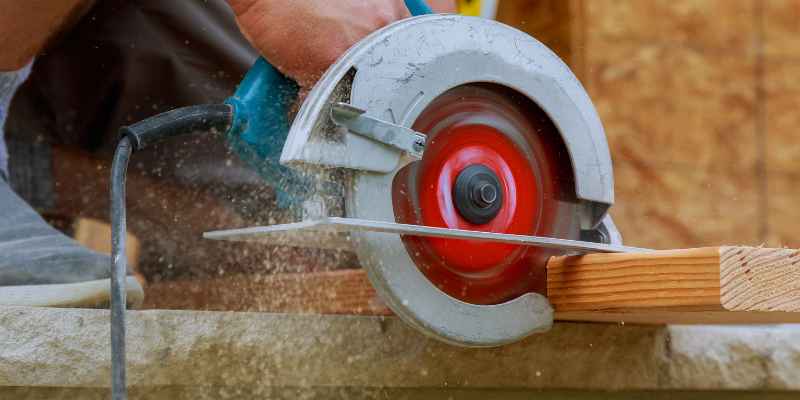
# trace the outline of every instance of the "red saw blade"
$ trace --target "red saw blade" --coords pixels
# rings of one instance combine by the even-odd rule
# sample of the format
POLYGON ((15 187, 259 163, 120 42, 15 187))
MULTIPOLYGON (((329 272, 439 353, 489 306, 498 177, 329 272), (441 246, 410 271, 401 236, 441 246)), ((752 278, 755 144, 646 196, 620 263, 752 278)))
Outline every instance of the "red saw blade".
MULTIPOLYGON (((557 129, 547 115, 532 101, 512 90, 498 85, 480 83, 461 86, 450 90, 433 101, 415 122, 413 129, 428 134, 428 142, 422 159, 402 169, 393 182, 393 202, 397 222, 447 228, 576 239, 579 235, 574 187, 570 160, 557 129)), ((410 256, 429 280, 446 293, 460 300, 475 304, 495 304, 509 300, 527 292, 544 292, 544 263, 558 251, 534 247, 455 239, 403 236, 403 241, 410 256)))

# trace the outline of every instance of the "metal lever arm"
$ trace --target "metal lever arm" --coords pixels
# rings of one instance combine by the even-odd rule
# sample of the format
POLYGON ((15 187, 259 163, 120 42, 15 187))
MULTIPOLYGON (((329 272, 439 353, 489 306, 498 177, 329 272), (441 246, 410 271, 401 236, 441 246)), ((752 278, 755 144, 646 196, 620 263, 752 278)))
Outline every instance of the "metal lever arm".
POLYGON ((365 115, 366 111, 345 103, 336 103, 331 106, 331 118, 337 125, 345 127, 348 131, 384 144, 406 153, 412 157, 417 159, 421 158, 426 142, 426 135, 405 127, 365 115))

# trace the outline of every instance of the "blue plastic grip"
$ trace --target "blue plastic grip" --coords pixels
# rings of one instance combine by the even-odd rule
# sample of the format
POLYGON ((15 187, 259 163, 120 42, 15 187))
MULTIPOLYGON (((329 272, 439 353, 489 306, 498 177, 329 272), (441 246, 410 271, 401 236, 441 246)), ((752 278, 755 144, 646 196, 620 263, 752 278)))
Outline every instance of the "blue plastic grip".
POLYGON ((289 131, 290 124, 288 113, 289 108, 296 99, 299 88, 295 82, 285 76, 264 59, 260 57, 247 73, 232 97, 224 102, 234 107, 233 122, 226 135, 230 144, 240 157, 258 172, 278 192, 279 204, 283 207, 296 203, 296 197, 301 196, 308 190, 307 185, 300 176, 292 170, 280 164, 279 160, 281 152, 289 131))
POLYGON ((416 16, 428 14, 432 14, 433 11, 424 0, 405 0, 405 4, 412 16, 416 16))

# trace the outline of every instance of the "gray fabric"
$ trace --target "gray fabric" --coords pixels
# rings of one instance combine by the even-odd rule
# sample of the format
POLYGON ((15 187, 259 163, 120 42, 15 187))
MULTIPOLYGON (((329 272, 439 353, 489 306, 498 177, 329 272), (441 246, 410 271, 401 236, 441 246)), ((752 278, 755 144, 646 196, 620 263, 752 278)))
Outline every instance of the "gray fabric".
POLYGON ((48 225, 39 215, 17 196, 5 181, 0 180, 0 286, 71 283, 108 278, 110 274, 110 257, 91 251, 48 225))
POLYGON ((0 126, 0 180, 7 181, 8 179, 8 154, 3 133, 0 126))
POLYGON ((0 71, 0 178, 7 179, 8 175, 8 156, 7 147, 5 143, 5 135, 4 128, 9 105, 13 96, 17 89, 25 80, 29 74, 32 62, 18 71, 6 72, 0 71))

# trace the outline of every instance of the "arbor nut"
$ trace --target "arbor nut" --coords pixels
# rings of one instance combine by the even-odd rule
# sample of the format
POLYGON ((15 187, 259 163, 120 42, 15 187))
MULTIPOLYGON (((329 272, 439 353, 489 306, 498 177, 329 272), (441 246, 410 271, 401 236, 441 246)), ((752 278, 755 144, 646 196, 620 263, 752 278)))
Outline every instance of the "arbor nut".
POLYGON ((496 187, 490 183, 485 181, 475 185, 475 189, 472 194, 473 196, 473 200, 479 207, 484 208, 490 207, 498 198, 498 191, 496 187))
POLYGON ((459 214, 470 223, 480 225, 488 223, 499 213, 503 203, 503 192, 500 181, 495 173, 485 165, 475 164, 465 168, 459 173, 453 188, 453 202, 459 214))

